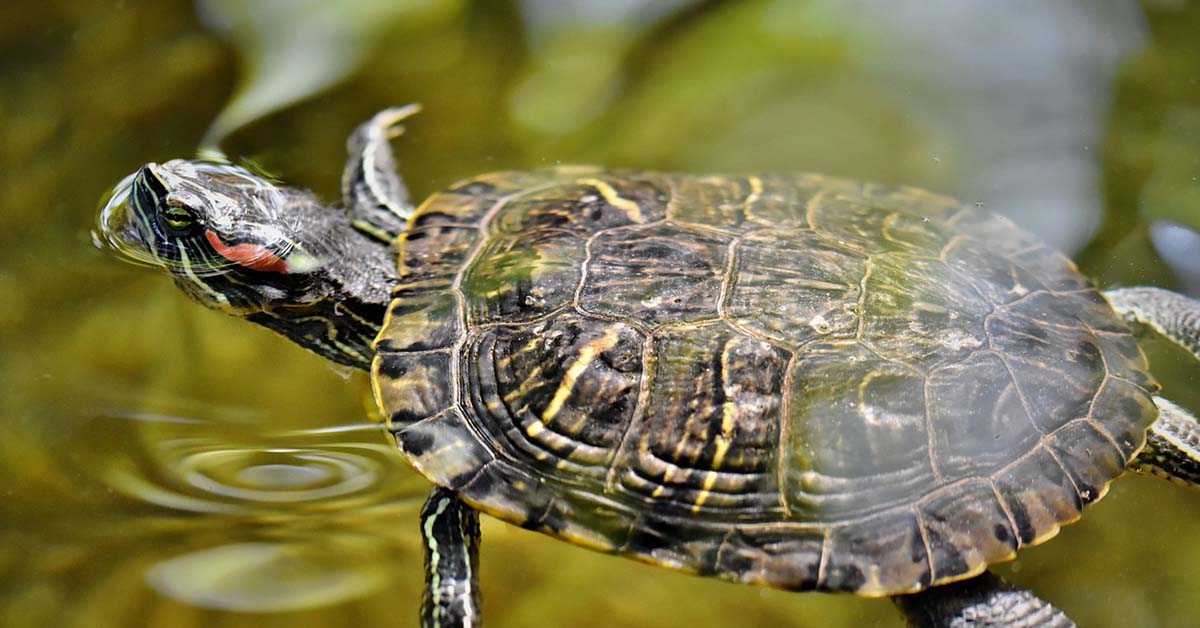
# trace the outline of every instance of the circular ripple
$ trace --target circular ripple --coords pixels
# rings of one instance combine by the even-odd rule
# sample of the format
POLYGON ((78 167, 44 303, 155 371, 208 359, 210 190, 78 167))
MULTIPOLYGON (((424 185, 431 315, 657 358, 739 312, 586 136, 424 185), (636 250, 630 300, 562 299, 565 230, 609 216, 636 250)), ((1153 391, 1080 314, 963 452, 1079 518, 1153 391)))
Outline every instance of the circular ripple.
POLYGON ((232 499, 264 503, 300 502, 312 500, 324 500, 364 490, 376 483, 381 473, 381 463, 370 455, 373 451, 298 449, 275 449, 267 450, 243 449, 196 452, 177 461, 176 475, 192 487, 206 493, 232 499))
MULTIPOLYGON (((399 498, 423 498, 428 486, 407 469, 395 449, 382 443, 324 442, 330 436, 326 430, 256 438, 270 441, 274 446, 218 441, 211 437, 161 439, 151 444, 151 451, 140 460, 124 460, 104 471, 108 484, 129 497, 178 510, 231 513, 264 510, 324 509, 366 505, 399 498)), ((378 439, 378 433, 372 425, 370 436, 378 439)))

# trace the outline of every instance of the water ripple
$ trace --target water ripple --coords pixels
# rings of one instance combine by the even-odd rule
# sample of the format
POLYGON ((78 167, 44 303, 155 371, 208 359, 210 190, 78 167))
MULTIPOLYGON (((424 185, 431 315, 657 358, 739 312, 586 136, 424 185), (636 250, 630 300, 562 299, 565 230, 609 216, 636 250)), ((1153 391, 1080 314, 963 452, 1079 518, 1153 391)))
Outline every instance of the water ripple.
POLYGON ((116 458, 104 469, 103 477, 107 485, 129 498, 176 510, 209 513, 260 513, 266 511, 326 510, 354 508, 389 501, 423 498, 427 485, 407 469, 396 449, 382 442, 346 442, 350 437, 363 441, 381 441, 377 425, 253 435, 242 438, 221 433, 204 422, 183 427, 189 430, 219 432, 208 434, 152 438, 137 458, 116 458))

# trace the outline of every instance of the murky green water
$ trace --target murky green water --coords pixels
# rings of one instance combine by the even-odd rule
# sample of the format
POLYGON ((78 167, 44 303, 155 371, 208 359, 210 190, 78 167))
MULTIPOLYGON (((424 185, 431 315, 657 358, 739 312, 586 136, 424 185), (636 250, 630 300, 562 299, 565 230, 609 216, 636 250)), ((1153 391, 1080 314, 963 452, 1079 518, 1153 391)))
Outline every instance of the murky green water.
MULTIPOLYGON (((16 2, 0 9, 0 360, 0 626, 378 626, 413 624, 422 580, 415 517, 427 487, 393 452, 369 416, 364 376, 343 373, 264 331, 187 303, 166 278, 129 266, 94 248, 89 235, 99 195, 140 163, 189 155, 234 90, 239 64, 236 48, 201 25, 191 2, 16 2)), ((224 147, 334 198, 346 132, 383 106, 420 100, 426 107, 397 147, 403 170, 416 197, 478 171, 574 162, 696 171, 808 170, 933 187, 1008 212, 1076 253, 1084 269, 1105 284, 1172 284, 1190 271, 1164 266, 1151 245, 1147 225, 1162 218, 1200 227, 1200 4, 1181 1, 1013 3, 750 2, 652 3, 625 15, 606 2, 575 14, 552 2, 427 2, 374 19, 364 67, 336 87, 232 134, 224 147)), ((647 626, 900 626, 899 617, 886 601, 768 591, 689 577, 585 551, 492 521, 485 522, 482 576, 488 625, 647 626)), ((1200 494, 1142 478, 1126 478, 1077 525, 997 571, 1058 604, 1085 626, 1200 626, 1200 494)), ((1200 410, 1200 371, 1180 355, 1150 345, 1157 373, 1171 395, 1200 410)))

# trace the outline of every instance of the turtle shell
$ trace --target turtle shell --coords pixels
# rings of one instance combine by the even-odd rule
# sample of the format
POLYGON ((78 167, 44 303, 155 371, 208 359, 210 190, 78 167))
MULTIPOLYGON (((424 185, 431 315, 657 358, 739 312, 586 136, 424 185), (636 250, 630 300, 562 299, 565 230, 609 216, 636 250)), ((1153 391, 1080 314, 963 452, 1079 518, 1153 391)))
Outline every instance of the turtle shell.
POLYGON ((1145 431, 1157 415, 1146 363, 1127 326, 1069 260, 1005 219, 929 192, 805 174, 725 177, 562 168, 550 171, 497 173, 461 182, 425 201, 398 242, 400 281, 376 347, 373 376, 378 403, 399 446, 421 473, 485 513, 589 547, 705 575, 796 590, 850 591, 871 596, 910 592, 972 575, 1052 536, 1101 495, 1143 445, 1145 431))

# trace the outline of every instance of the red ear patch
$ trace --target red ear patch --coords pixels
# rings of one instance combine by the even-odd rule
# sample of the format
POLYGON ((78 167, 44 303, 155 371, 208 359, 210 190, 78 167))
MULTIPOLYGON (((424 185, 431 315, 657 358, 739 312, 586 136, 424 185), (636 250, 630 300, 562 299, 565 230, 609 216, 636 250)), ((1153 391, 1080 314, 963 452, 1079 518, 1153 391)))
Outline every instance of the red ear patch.
POLYGON ((218 254, 236 264, 257 271, 287 273, 287 263, 264 246, 249 244, 226 245, 212 230, 205 230, 205 237, 218 254))

